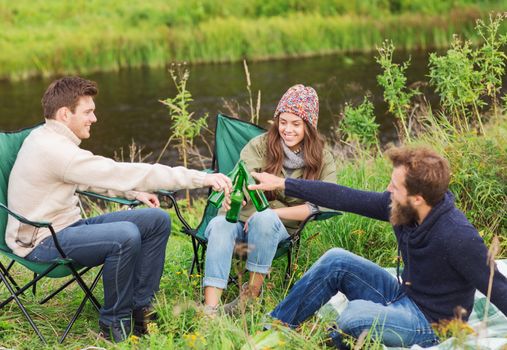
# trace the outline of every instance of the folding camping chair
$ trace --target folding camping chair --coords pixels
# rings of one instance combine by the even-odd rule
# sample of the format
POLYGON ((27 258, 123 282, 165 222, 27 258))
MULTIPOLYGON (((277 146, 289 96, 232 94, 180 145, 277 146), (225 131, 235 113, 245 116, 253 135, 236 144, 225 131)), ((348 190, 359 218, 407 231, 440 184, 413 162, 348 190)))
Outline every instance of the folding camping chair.
MULTIPOLYGON (((239 159, 240 153, 244 146, 254 137, 266 132, 266 130, 254 124, 220 114, 216 117, 215 141, 214 152, 212 162, 212 171, 226 174, 231 171, 239 159)), ((182 216, 173 193, 159 190, 158 194, 168 197, 174 206, 177 215, 183 226, 182 231, 187 235, 191 236, 193 248, 193 259, 189 274, 193 274, 195 267, 200 275, 203 269, 204 257, 207 245, 207 240, 204 235, 205 230, 209 222, 217 215, 218 211, 214 206, 207 203, 201 222, 196 228, 192 228, 182 216)), ((313 220, 324 220, 341 214, 340 212, 332 211, 320 212, 320 211, 311 215, 304 220, 296 231, 287 239, 279 243, 275 257, 276 258, 287 254, 287 263, 286 276, 289 281, 292 270, 292 262, 293 256, 297 256, 301 234, 306 224, 313 220)))
MULTIPOLYGON (((37 282, 45 277, 54 278, 60 278, 72 275, 73 277, 54 292, 39 302, 44 304, 72 283, 76 281, 85 294, 85 296, 68 325, 59 342, 63 342, 71 328, 89 299, 97 312, 101 306, 92 293, 102 274, 102 267, 89 288, 80 277, 92 268, 84 268, 66 256, 57 239, 56 234, 50 222, 32 221, 12 211, 7 208, 7 191, 9 176, 19 150, 24 140, 37 126, 16 132, 0 132, 0 157, 2 161, 0 165, 0 254, 12 260, 6 268, 0 261, 0 278, 7 288, 11 295, 0 303, 0 310, 14 299, 33 329, 42 341, 46 343, 45 339, 29 314, 19 297, 19 296, 31 287, 35 296, 37 282), (49 228, 56 246, 62 257, 47 263, 36 263, 20 257, 12 253, 5 241, 5 233, 9 214, 21 222, 37 228, 49 228), (20 287, 9 272, 15 261, 34 273, 34 278, 24 286, 20 287)), ((111 198, 89 193, 83 193, 133 207, 141 203, 137 201, 130 201, 120 198, 111 198)))

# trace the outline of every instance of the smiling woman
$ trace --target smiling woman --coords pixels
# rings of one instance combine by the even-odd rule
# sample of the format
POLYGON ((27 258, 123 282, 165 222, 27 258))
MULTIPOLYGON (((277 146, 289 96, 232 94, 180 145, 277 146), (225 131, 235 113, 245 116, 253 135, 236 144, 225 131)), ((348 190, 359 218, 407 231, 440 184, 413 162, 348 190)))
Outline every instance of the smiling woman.
POLYGON ((301 150, 301 144, 304 138, 305 134, 305 125, 301 118, 294 114, 290 113, 282 113, 279 117, 279 124, 278 128, 280 135, 284 142, 294 153, 298 154, 301 150))
MULTIPOLYGON (((207 226, 205 234, 208 240, 206 255, 206 268, 204 277, 206 313, 215 314, 221 295, 227 284, 235 242, 241 241, 248 244, 246 269, 250 272, 249 283, 245 285, 237 299, 223 307, 227 313, 233 313, 240 302, 258 297, 263 284, 264 278, 269 271, 279 242, 287 238, 298 227, 299 223, 317 210, 316 205, 289 197, 280 192, 266 193, 271 208, 258 213, 252 204, 248 203, 241 212, 240 221, 236 223, 227 222, 223 215, 215 217, 207 226)), ((319 105, 317 93, 313 88, 298 84, 288 89, 279 102, 274 113, 274 121, 268 132, 253 139, 242 150, 240 157, 245 163, 249 171, 265 171, 282 177, 312 179, 332 182, 336 182, 336 166, 330 151, 324 148, 324 143, 316 128, 318 119, 319 105)))

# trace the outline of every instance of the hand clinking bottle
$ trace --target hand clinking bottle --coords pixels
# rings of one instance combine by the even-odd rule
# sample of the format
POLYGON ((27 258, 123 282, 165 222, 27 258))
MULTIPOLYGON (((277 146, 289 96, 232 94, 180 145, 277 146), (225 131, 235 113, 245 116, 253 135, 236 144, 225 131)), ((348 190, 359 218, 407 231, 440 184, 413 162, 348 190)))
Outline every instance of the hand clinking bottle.
MULTIPOLYGON (((240 160, 235 166, 232 171, 226 175, 231 178, 233 185, 233 190, 231 194, 231 205, 229 210, 226 215, 226 220, 230 222, 237 222, 241 209, 243 198, 243 186, 247 186, 255 183, 254 179, 249 172, 242 160, 240 160)), ((247 190, 250 197, 257 211, 263 211, 269 207, 269 203, 263 192, 260 190, 247 190)), ((213 191, 210 195, 208 199, 211 204, 217 208, 221 207, 224 197, 225 197, 224 192, 213 191)))

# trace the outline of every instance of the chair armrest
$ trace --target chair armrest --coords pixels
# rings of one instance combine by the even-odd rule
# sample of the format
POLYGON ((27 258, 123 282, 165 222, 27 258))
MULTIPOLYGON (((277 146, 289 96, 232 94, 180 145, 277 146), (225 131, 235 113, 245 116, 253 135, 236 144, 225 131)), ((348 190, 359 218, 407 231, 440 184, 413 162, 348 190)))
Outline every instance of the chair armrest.
POLYGON ((19 221, 26 224, 39 228, 48 228, 54 241, 56 247, 63 259, 66 259, 67 257, 60 245, 56 235, 56 233, 51 223, 46 221, 35 221, 29 220, 19 214, 16 213, 7 208, 4 204, 0 203, 0 209, 7 211, 10 215, 14 217, 19 221))
POLYGON ((111 202, 117 203, 122 205, 126 205, 130 207, 134 207, 139 205, 142 203, 138 200, 129 200, 125 198, 117 197, 111 197, 103 195, 93 192, 85 191, 81 191, 77 190, 76 192, 79 194, 85 195, 85 196, 96 199, 100 199, 111 202))
POLYGON ((171 191, 163 190, 157 190, 155 193, 161 196, 168 198, 172 204, 175 210, 177 216, 180 221, 184 227, 188 230, 192 230, 191 226, 188 223, 183 217, 180 210, 179 206, 175 197, 175 192, 171 191))
POLYGON ((0 209, 6 210, 8 214, 14 217, 19 221, 25 224, 26 224, 39 228, 43 228, 43 227, 47 228, 51 226, 51 223, 46 221, 33 221, 26 218, 19 214, 14 212, 7 208, 4 204, 0 203, 0 209))
POLYGON ((326 220, 339 215, 341 215, 344 213, 337 211, 322 211, 318 211, 311 214, 305 219, 301 222, 297 230, 291 235, 291 239, 299 239, 299 237, 302 231, 308 222, 313 221, 311 220, 320 221, 326 220))
POLYGON ((343 215, 343 213, 338 211, 319 211, 315 214, 318 214, 312 219, 319 221, 326 220, 332 218, 336 216, 343 215))

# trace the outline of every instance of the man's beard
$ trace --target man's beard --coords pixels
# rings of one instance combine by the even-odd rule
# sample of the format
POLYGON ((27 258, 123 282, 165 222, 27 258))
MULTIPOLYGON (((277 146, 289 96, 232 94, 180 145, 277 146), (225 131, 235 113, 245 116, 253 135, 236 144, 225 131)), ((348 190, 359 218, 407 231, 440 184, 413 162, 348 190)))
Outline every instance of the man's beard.
POLYGON ((402 203, 392 200, 391 204, 390 223, 395 226, 408 225, 418 221, 418 214, 415 208, 409 203, 405 204, 400 204, 402 203))

